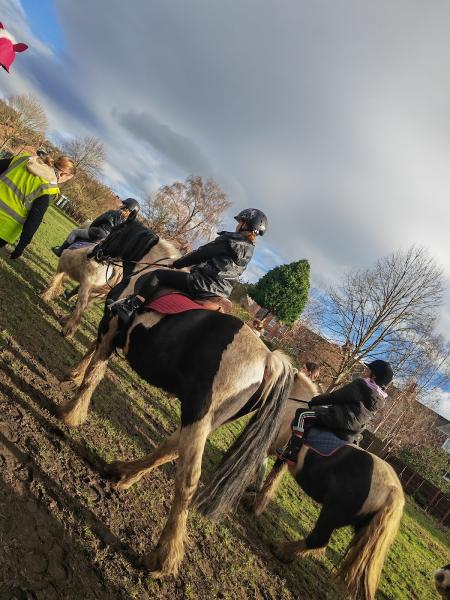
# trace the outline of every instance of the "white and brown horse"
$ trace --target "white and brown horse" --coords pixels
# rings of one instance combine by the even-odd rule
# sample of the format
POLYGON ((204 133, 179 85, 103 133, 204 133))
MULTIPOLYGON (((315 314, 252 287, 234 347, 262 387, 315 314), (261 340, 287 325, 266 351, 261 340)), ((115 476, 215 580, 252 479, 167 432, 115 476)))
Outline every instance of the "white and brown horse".
MULTIPOLYGON (((277 459, 262 489, 252 500, 252 510, 257 516, 264 511, 277 490, 284 473, 288 470, 305 492, 322 506, 318 519, 312 531, 303 540, 276 543, 273 548, 275 555, 286 563, 303 555, 325 551, 334 530, 349 525, 354 527, 354 534, 341 565, 338 576, 347 587, 352 600, 374 600, 386 555, 396 535, 402 515, 404 503, 403 490, 396 474, 390 465, 378 457, 350 443, 326 457, 308 447, 306 440, 299 453, 296 465, 288 465, 277 459)), ((307 402, 315 394, 303 375, 297 373, 288 397, 298 399, 288 401, 282 419, 285 428, 280 428, 275 443, 271 445, 271 454, 275 453, 275 448, 284 446, 291 434, 290 424, 297 408, 303 406, 307 409, 307 402)))
MULTIPOLYGON (((201 309, 176 315, 164 316, 150 311, 136 316, 122 343, 124 355, 130 367, 147 381, 178 397, 181 404, 181 424, 177 430, 149 455, 130 462, 117 462, 110 467, 110 474, 116 479, 118 488, 126 489, 159 465, 178 458, 175 480, 175 495, 168 519, 155 549, 145 556, 144 564, 154 577, 176 573, 183 556, 188 509, 198 484, 205 443, 210 433, 240 413, 254 412, 254 416, 228 452, 223 463, 205 494, 214 516, 234 508, 254 476, 255 466, 263 460, 279 427, 280 419, 293 378, 293 370, 288 358, 279 351, 271 352, 246 324, 234 316, 201 309)), ((72 373, 72 378, 80 386, 74 397, 63 405, 60 414, 65 423, 73 426, 81 424, 86 419, 92 395, 105 373, 108 360, 116 345, 119 328, 118 318, 106 312, 100 325, 97 340, 80 364, 72 373)), ((153 233, 139 223, 127 222, 116 228, 100 246, 103 255, 122 260, 162 264, 165 258, 174 259, 174 246, 163 240, 156 240, 145 253, 136 249, 153 233)), ((112 292, 111 298, 116 299, 132 293, 137 275, 128 278, 112 292)))
POLYGON ((80 322, 84 312, 96 299, 105 298, 112 287, 118 284, 122 276, 122 267, 116 265, 112 267, 98 262, 89 257, 92 247, 85 247, 76 249, 68 249, 63 252, 59 260, 56 273, 47 289, 42 292, 41 297, 47 302, 63 292, 63 283, 68 279, 79 282, 76 292, 78 296, 75 306, 71 314, 60 319, 60 323, 63 327, 62 332, 63 336, 70 336, 74 333, 80 322))

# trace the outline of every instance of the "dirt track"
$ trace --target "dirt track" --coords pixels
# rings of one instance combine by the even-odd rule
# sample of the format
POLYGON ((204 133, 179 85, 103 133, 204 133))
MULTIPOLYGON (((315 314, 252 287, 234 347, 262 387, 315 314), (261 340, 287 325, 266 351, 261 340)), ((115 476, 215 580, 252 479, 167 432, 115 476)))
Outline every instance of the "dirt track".
MULTIPOLYGON (((155 542, 170 505, 174 467, 170 465, 154 473, 153 478, 137 486, 135 491, 117 492, 102 475, 103 460, 71 431, 62 426, 52 414, 56 405, 62 398, 59 382, 47 369, 9 338, 0 348, 0 416, 0 542, 0 600, 35 598, 39 600, 107 598, 152 598, 156 596, 176 598, 202 598, 202 589, 210 588, 215 572, 223 562, 223 550, 210 540, 205 540, 204 527, 194 533, 186 551, 196 557, 190 569, 182 569, 179 578, 158 582, 150 581, 140 566, 140 556, 155 542)), ((248 589, 248 598, 290 598, 289 591, 281 589, 281 580, 268 572, 265 580, 248 589)), ((212 597, 231 598, 229 578, 234 579, 233 573, 229 573, 221 585, 216 586, 212 597)), ((268 550, 261 547, 262 553, 270 557, 268 550)), ((159 435, 165 435, 164 430, 159 426, 159 435)), ((240 589, 242 580, 235 582, 240 589)))

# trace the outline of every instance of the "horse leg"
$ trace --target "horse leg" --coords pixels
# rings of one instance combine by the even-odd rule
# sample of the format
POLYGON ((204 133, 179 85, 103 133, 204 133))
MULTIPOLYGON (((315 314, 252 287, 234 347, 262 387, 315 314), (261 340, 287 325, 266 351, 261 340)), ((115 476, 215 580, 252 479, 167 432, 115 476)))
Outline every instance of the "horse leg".
MULTIPOLYGON (((92 395, 98 385, 105 374, 109 358, 114 349, 114 339, 117 333, 118 327, 118 321, 116 316, 108 323, 108 328, 97 344, 91 359, 88 364, 84 374, 83 380, 74 398, 61 405, 59 412, 61 418, 65 424, 73 426, 81 424, 87 417, 88 410, 92 395)), ((92 346, 81 363, 86 360, 92 350, 92 346)))
POLYGON ((88 286, 81 283, 76 304, 74 309, 69 318, 64 325, 61 333, 64 337, 68 337, 72 335, 76 329, 81 319, 83 313, 88 305, 90 290, 88 286))
POLYGON ((309 535, 304 539, 293 542, 277 542, 273 544, 272 549, 273 553, 283 562, 291 562, 300 555, 316 554, 315 555, 324 553, 334 530, 342 525, 342 520, 338 517, 345 509, 337 504, 330 505, 324 504, 322 508, 315 526, 309 535))
POLYGON ((283 476, 287 469, 287 464, 277 460, 267 478, 260 492, 256 496, 254 500, 252 510, 257 516, 263 513, 266 509, 270 501, 275 494, 281 482, 283 476))
POLYGON ((44 301, 48 302, 58 295, 62 290, 63 283, 66 276, 66 273, 63 271, 55 274, 48 288, 43 291, 40 296, 44 301))
POLYGON ((266 457, 267 458, 263 461, 261 463, 257 470, 255 482, 255 488, 258 493, 262 490, 265 478, 266 471, 268 462, 268 458, 266 457))
POLYGON ((70 371, 67 376, 65 380, 61 382, 62 389, 71 389, 77 386, 80 386, 83 380, 86 371, 96 350, 98 342, 96 338, 90 345, 86 353, 83 357, 79 364, 70 371))
POLYGON ((187 516, 190 503, 197 487, 201 471, 201 465, 206 439, 211 429, 211 421, 208 414, 202 419, 181 429, 179 437, 179 457, 175 482, 175 495, 168 519, 155 549, 144 557, 144 566, 149 570, 152 577, 157 578, 169 575, 176 574, 183 557, 187 516))
POLYGON ((157 467, 178 458, 178 448, 180 433, 178 429, 149 454, 139 459, 131 461, 116 461, 107 465, 106 472, 108 476, 116 480, 115 487, 119 489, 127 489, 142 478, 144 475, 157 467))

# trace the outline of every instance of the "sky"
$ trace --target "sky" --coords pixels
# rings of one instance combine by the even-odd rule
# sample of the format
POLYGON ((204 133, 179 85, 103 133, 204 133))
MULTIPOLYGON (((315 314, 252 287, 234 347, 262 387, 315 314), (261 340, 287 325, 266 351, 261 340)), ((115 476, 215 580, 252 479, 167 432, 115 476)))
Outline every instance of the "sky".
MULTIPOLYGON (((50 137, 56 141, 83 134, 96 135, 104 141, 107 150, 106 181, 118 194, 139 196, 189 174, 215 177, 234 203, 225 220, 232 227, 232 215, 250 205, 263 209, 270 219, 267 235, 260 240, 248 277, 254 280, 275 265, 306 257, 311 263, 313 284, 321 287, 338 280, 346 269, 369 267, 377 258, 415 243, 427 247, 445 272, 447 291, 439 322, 440 331, 446 335, 450 330, 450 249, 448 197, 450 190, 450 4, 445 0, 406 0, 369 2, 325 0, 239 0, 215 3, 210 0, 132 0, 92 0, 88 3, 69 0, 0 0, 0 20, 19 40, 28 43, 31 49, 17 57, 10 74, 0 73, 0 94, 31 92, 39 96, 46 107, 51 125, 50 137)), ((450 390, 442 391, 441 409, 450 419, 450 390)))

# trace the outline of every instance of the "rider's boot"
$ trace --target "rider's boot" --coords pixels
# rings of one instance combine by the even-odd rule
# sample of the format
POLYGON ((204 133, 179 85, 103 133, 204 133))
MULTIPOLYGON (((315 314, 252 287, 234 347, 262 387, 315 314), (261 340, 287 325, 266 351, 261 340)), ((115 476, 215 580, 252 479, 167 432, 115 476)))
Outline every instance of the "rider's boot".
POLYGON ((146 302, 141 296, 131 295, 115 302, 107 303, 107 307, 113 314, 117 315, 121 324, 125 326, 130 326, 134 318, 139 309, 143 308, 146 302))
POLYGON ((58 257, 61 257, 63 251, 67 249, 71 244, 66 241, 62 244, 63 245, 52 247, 51 249, 54 254, 58 257))
POLYGON ((303 439, 297 435, 293 433, 290 439, 286 445, 282 448, 277 448, 276 451, 277 457, 284 462, 296 465, 298 456, 302 443, 303 439))
POLYGON ((153 272, 140 277, 136 282, 135 287, 135 293, 125 298, 109 304, 109 308, 113 313, 118 315, 120 321, 124 326, 129 326, 132 322, 136 313, 145 306, 155 293, 159 285, 158 277, 153 272))

